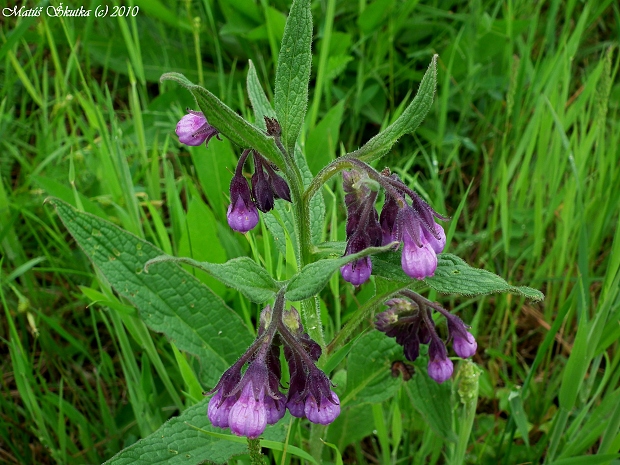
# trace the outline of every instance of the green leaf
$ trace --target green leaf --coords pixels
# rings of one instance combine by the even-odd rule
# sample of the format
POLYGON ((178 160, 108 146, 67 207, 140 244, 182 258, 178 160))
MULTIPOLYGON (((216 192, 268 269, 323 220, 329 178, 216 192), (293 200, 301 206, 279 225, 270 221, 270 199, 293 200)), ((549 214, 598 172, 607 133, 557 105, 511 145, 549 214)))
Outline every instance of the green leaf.
POLYGON ((182 257, 175 257, 167 255, 162 255, 148 261, 145 265, 145 270, 150 274, 153 269, 157 270, 160 265, 154 267, 154 265, 164 263, 185 263, 200 269, 207 273, 228 286, 236 289, 252 301, 258 303, 262 303, 274 298, 278 288, 277 284, 265 269, 248 257, 241 257, 233 259, 221 264, 205 262, 199 262, 190 258, 182 257))
POLYGON ((167 73, 161 76, 161 80, 172 80, 186 87, 192 94, 201 110, 206 116, 210 124, 236 144, 243 148, 251 148, 255 149, 279 167, 284 166, 282 157, 273 140, 254 126, 246 121, 209 91, 193 83, 179 73, 167 73))
POLYGON ((398 119, 384 130, 371 139, 363 146, 359 149, 346 155, 352 157, 368 162, 378 159, 385 155, 397 141, 401 137, 406 134, 414 132, 430 110, 433 100, 436 87, 437 61, 437 55, 434 55, 430 64, 420 84, 419 90, 412 102, 404 111, 398 119))
MULTIPOLYGON (((213 213, 209 207, 205 204, 199 196, 195 196, 189 203, 185 219, 187 227, 184 231, 178 243, 177 254, 190 257, 197 261, 208 260, 215 263, 222 263, 226 261, 227 257, 226 253, 220 242, 217 232, 217 223, 213 213)), ((210 276, 206 276, 202 273, 198 273, 197 278, 211 289, 218 296, 225 298, 228 290, 224 285, 215 278, 210 276)))
POLYGON ((427 359, 419 359, 416 365, 416 372, 409 382, 406 383, 407 393, 413 407, 420 413, 427 424, 441 437, 456 443, 457 438, 452 428, 451 397, 451 388, 452 382, 448 381, 440 384, 431 379, 427 374, 423 367, 427 359))
MULTIPOLYGON (((323 196, 321 192, 311 198, 309 203, 310 217, 311 239, 313 243, 317 243, 321 241, 325 219, 325 205, 323 196)), ((296 165, 299 169, 305 189, 308 187, 314 178, 308 166, 307 161, 298 145, 296 145, 294 153, 296 165)))
POLYGON ((275 92, 275 109, 282 131, 282 141, 288 152, 292 154, 304 121, 307 107, 308 89, 312 59, 311 49, 312 37, 312 18, 310 4, 310 0, 294 0, 287 19, 276 71, 275 92))
POLYGON ((288 300, 295 301, 303 300, 311 297, 319 293, 327 283, 334 272, 344 265, 360 258, 376 253, 384 252, 392 247, 391 244, 383 247, 369 247, 360 252, 335 259, 323 259, 307 265, 298 273, 292 278, 287 288, 286 296, 288 300))
POLYGON ((403 358, 402 348, 394 339, 386 337, 383 333, 376 331, 370 331, 359 339, 352 348, 347 360, 347 379, 346 390, 341 399, 341 406, 365 403, 378 403, 388 399, 396 393, 402 384, 402 378, 392 376, 391 369, 392 362, 403 358))
MULTIPOLYGON (((446 294, 459 294, 468 296, 507 292, 520 295, 535 301, 540 301, 544 299, 544 295, 538 290, 524 286, 511 286, 502 278, 488 271, 471 267, 457 256, 450 254, 439 254, 438 259, 438 265, 434 276, 423 280, 426 285, 439 292, 446 294)), ((419 283, 419 281, 411 278, 402 271, 400 260, 400 253, 394 252, 388 252, 373 258, 373 274, 395 281, 404 282, 419 283)))
MULTIPOLYGON (((202 463, 207 460, 219 464, 227 462, 231 457, 247 452, 247 439, 242 439, 242 443, 221 439, 218 434, 223 431, 211 425, 206 414, 208 401, 207 399, 189 408, 177 417, 170 419, 155 432, 122 451, 107 461, 104 465, 146 465, 165 464, 169 465, 202 463), (200 430, 213 433, 214 436, 207 434, 200 430)), ((268 440, 280 442, 284 440, 286 433, 283 422, 267 428, 262 436, 268 440)))
POLYGON ((252 336, 240 317, 208 288, 191 275, 173 263, 163 263, 149 273, 142 272, 146 262, 163 254, 160 249, 109 222, 87 213, 79 212, 68 204, 58 199, 51 199, 50 203, 55 207, 62 221, 81 248, 117 292, 136 306, 142 319, 152 330, 163 333, 181 349, 199 357, 201 368, 201 381, 208 386, 214 385, 223 371, 227 369, 252 342, 252 336))
POLYGON ((620 454, 605 454, 601 455, 584 455, 561 459, 554 461, 549 465, 591 465, 606 464, 615 459, 620 458, 620 454))
MULTIPOLYGON (((274 441, 261 439, 260 444, 261 447, 279 451, 281 452, 286 450, 290 454, 295 455, 318 465, 318 462, 308 453, 304 451, 304 450, 292 445, 274 441)), ((209 436, 224 440, 247 445, 248 439, 246 438, 232 435, 209 431, 201 428, 197 428, 192 425, 190 425, 199 431, 209 436)), ((284 424, 286 420, 283 420, 280 425, 284 424)))
POLYGON ((296 237, 293 225, 293 219, 292 214, 283 201, 276 201, 273 210, 261 216, 262 219, 269 230, 278 249, 285 258, 287 254, 286 250, 288 237, 296 254, 298 249, 296 245, 297 243, 296 237))
POLYGON ((313 174, 317 174, 319 171, 333 160, 337 151, 341 124, 343 114, 345 100, 342 100, 330 109, 316 127, 309 132, 306 139, 305 150, 310 170, 313 174))
POLYGON ((327 440, 336 445, 338 449, 344 451, 349 444, 362 441, 366 437, 372 435, 374 428, 374 424, 371 404, 361 404, 355 406, 342 408, 340 416, 329 426, 327 433, 327 440))
POLYGON ((248 95, 254 111, 255 119, 255 125, 261 129, 266 131, 266 127, 264 117, 276 118, 276 114, 267 98, 258 78, 253 62, 250 59, 249 64, 249 68, 246 82, 248 95))

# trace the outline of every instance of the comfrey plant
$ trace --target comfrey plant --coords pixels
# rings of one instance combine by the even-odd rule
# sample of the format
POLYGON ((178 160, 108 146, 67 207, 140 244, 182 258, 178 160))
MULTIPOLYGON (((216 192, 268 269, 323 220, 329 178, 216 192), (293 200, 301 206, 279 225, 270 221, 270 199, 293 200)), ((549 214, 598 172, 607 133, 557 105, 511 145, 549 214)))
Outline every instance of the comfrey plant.
MULTIPOLYGON (((178 82, 194 96, 197 106, 182 117, 175 129, 180 143, 187 145, 220 144, 225 137, 238 148, 239 158, 231 180, 226 218, 229 227, 240 234, 251 234, 262 220, 294 273, 287 280, 278 280, 249 256, 234 258, 222 264, 168 256, 150 243, 95 216, 80 212, 58 199, 52 201, 65 225, 108 283, 122 296, 137 307, 141 320, 152 330, 164 333, 171 340, 184 382, 195 398, 197 385, 209 389, 208 398, 191 406, 153 433, 111 459, 111 464, 139 456, 144 464, 172 453, 196 463, 204 461, 223 462, 244 451, 243 436, 248 437, 252 456, 259 461, 260 445, 281 450, 286 431, 278 426, 287 414, 310 422, 310 453, 288 444, 287 452, 320 463, 324 430, 352 405, 366 402, 379 403, 394 395, 404 381, 392 377, 390 367, 410 380, 414 362, 427 361, 427 371, 418 369, 413 375, 445 384, 453 374, 453 360, 447 355, 446 340, 459 358, 471 358, 478 348, 473 331, 459 318, 417 292, 428 288, 444 294, 478 295, 509 291, 535 300, 543 298, 541 292, 525 287, 513 287, 494 274, 470 267, 462 259, 447 253, 446 226, 456 227, 389 169, 378 171, 370 164, 389 152, 399 138, 414 131, 431 107, 436 85, 437 56, 433 56, 415 97, 393 123, 358 149, 337 158, 312 177, 298 139, 304 127, 311 65, 312 20, 309 0, 294 0, 286 25, 277 66, 273 107, 263 91, 251 62, 247 78, 247 89, 254 112, 254 122, 246 121, 207 90, 176 73, 165 74, 161 80, 178 82), (344 325, 335 328, 333 341, 325 343, 318 296, 338 270, 345 281, 366 291, 357 311, 350 315, 344 325), (254 341, 241 316, 177 263, 194 265, 263 308, 254 341), (342 179, 346 211, 346 242, 321 241, 326 217, 321 188, 331 179, 342 179), (377 331, 356 335, 375 312, 377 331), (336 384, 327 376, 338 366, 347 374, 336 384), (434 313, 446 319, 447 331, 434 313), (193 356, 189 364, 181 351, 193 356), (375 205, 383 199, 380 212, 375 205)), ((162 379, 172 399, 180 399, 166 375, 162 379)), ((133 335, 144 332, 132 319, 124 320, 133 335)), ((423 407, 431 410, 436 398, 429 394, 423 407)))

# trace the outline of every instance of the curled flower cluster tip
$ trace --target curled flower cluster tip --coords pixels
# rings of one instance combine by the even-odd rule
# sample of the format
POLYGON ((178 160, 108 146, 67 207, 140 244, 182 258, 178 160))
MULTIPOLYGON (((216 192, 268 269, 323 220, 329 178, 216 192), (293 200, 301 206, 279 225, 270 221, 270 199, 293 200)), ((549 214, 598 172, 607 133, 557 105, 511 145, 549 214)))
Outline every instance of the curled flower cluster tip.
POLYGON ((405 358, 413 362, 419 357, 421 344, 428 345, 428 376, 439 383, 442 383, 451 377, 453 372, 453 362, 448 358, 446 346, 438 334, 430 311, 435 310, 444 315, 447 321, 448 333, 448 341, 452 340, 452 346, 457 356, 464 358, 472 357, 477 349, 477 342, 461 319, 439 306, 410 291, 402 291, 407 298, 395 298, 385 302, 389 309, 376 315, 375 327, 389 336, 395 338, 397 343, 403 346, 405 358))

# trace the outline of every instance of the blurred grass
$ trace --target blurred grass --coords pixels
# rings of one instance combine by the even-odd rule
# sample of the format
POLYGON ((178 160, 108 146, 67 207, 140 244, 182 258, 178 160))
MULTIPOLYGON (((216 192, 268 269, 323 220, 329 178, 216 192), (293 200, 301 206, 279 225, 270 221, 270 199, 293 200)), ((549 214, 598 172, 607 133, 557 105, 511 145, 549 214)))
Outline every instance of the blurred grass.
MULTIPOLYGON (((314 61, 306 133, 302 136, 313 172, 338 154, 355 149, 401 114, 403 101, 414 91, 433 53, 440 53, 438 94, 433 110, 414 137, 405 137, 378 167, 389 166, 441 211, 453 216, 468 191, 449 250, 516 283, 538 287, 546 293, 545 303, 533 305, 511 296, 443 299, 472 325, 479 342, 480 396, 466 463, 609 463, 619 449, 620 287, 620 144, 618 60, 620 9, 615 1, 498 2, 363 0, 314 1, 315 28, 314 61)), ((146 327, 93 270, 43 200, 50 194, 114 222, 171 253, 219 261, 250 253, 283 277, 286 267, 265 227, 252 242, 229 231, 225 219, 228 184, 238 153, 226 142, 212 141, 208 149, 180 147, 172 129, 192 100, 184 90, 157 82, 162 72, 177 71, 203 84, 247 118, 252 114, 244 88, 249 58, 269 96, 288 4, 284 1, 208 0, 201 2, 134 2, 142 9, 135 18, 5 18, 0 24, 0 293, 6 319, 1 321, 0 463, 98 463, 157 428, 169 416, 195 401, 200 391, 190 359, 146 327)), ((333 425, 326 438, 354 463, 455 463, 448 444, 427 425, 402 392, 381 409, 361 405, 342 414, 348 427, 333 425)), ((375 290, 368 285, 356 294, 335 277, 322 298, 322 316, 328 339, 375 290)), ((329 222, 325 240, 344 239, 342 193, 333 184, 325 192, 329 222)), ((239 296, 199 275, 250 323, 260 309, 239 296)), ((307 437, 306 430, 296 426, 290 439, 299 446, 307 437)))

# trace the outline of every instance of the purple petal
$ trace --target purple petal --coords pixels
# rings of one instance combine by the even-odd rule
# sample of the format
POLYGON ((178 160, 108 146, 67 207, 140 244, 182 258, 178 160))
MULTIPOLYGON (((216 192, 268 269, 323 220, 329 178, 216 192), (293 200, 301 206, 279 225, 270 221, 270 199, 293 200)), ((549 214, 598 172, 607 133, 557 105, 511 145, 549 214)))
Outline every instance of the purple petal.
POLYGON ((233 204, 229 205, 227 213, 227 218, 229 226, 234 230, 242 233, 246 233, 252 229, 258 224, 259 218, 258 212, 254 204, 250 202, 250 206, 246 205, 242 198, 238 197, 234 205, 233 204))
POLYGON ((322 396, 320 405, 318 405, 313 395, 309 395, 306 401, 304 410, 306 416, 311 422, 326 425, 330 424, 337 418, 340 413, 340 404, 338 396, 332 391, 332 400, 322 396))
POLYGON ((438 224, 434 223, 433 225, 438 238, 437 238, 432 234, 424 228, 423 229, 424 239, 429 243, 436 254, 440 253, 444 250, 446 243, 446 237, 445 232, 442 226, 438 224))
POLYGON ((437 257, 435 252, 429 243, 425 241, 422 247, 419 247, 406 233, 403 238, 404 240, 404 245, 401 258, 402 267, 404 272, 411 277, 421 280, 427 277, 433 276, 437 266, 437 257))
POLYGON ((467 339, 458 336, 454 336, 453 343, 453 348, 455 352, 459 357, 463 358, 467 358, 471 357, 476 353, 477 347, 477 343, 474 337, 471 333, 467 332, 467 339))
POLYGON ((222 402, 221 392, 217 392, 209 401, 207 413, 209 419, 214 426, 221 428, 229 428, 229 420, 228 420, 230 411, 235 402, 235 398, 234 396, 226 398, 222 402))
POLYGON ((365 257, 349 263, 340 268, 340 270, 344 280, 349 282, 355 286, 359 286, 368 280, 372 271, 372 264, 369 257, 365 257))
POLYGON ((229 425, 232 433, 239 436, 245 436, 251 439, 255 439, 263 433, 267 424, 267 415, 263 392, 262 389, 258 398, 255 397, 252 387, 252 383, 248 383, 244 388, 239 398, 230 410, 229 417, 229 425))

